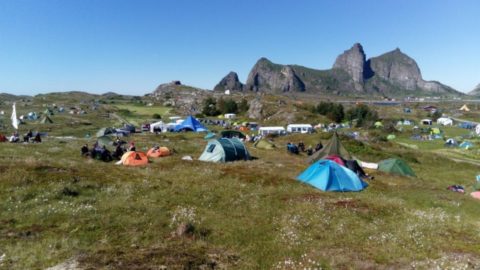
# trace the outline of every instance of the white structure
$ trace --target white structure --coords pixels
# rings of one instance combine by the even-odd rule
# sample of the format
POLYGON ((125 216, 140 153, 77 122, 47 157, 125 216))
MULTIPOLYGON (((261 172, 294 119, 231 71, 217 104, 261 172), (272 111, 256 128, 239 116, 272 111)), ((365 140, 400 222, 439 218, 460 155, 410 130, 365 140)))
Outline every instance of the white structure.
POLYGON ((227 119, 235 119, 236 118, 236 114, 232 113, 226 113, 228 114, 224 114, 224 118, 227 119))
POLYGON ((287 134, 284 127, 274 126, 270 126, 272 127, 260 127, 259 130, 259 134, 263 136, 270 134, 283 135, 287 134))
POLYGON ((162 121, 161 121, 154 123, 150 124, 150 132, 154 133, 157 132, 167 132, 168 126, 162 121))
POLYGON ((479 124, 475 127, 475 131, 477 135, 480 135, 480 124, 479 124))
POLYGON ((432 125, 432 120, 428 119, 422 119, 421 122, 422 125, 432 125))
POLYGON ((228 89, 227 90, 226 89, 224 93, 226 94, 224 95, 230 95, 230 90, 228 89))
POLYGON ((445 126, 452 126, 453 124, 453 120, 449 118, 443 117, 437 119, 437 124, 445 126))
POLYGON ((287 127, 287 132, 292 133, 303 133, 301 134, 309 133, 313 132, 313 128, 312 125, 308 124, 289 124, 287 127))

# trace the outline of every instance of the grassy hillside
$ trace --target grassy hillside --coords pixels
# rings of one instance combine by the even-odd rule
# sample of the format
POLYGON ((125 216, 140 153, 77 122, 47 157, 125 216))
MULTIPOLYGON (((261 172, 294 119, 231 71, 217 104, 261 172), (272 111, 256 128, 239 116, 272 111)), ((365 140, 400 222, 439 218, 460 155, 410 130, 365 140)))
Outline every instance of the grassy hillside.
MULTIPOLYGON (((203 139, 204 134, 183 133, 177 134, 135 134, 131 138, 143 152, 156 143, 176 150, 174 156, 153 160, 144 168, 131 168, 81 157, 79 152, 81 144, 94 142, 94 138, 84 138, 85 131, 94 132, 101 126, 118 124, 115 119, 101 119, 103 108, 83 115, 71 116, 57 114, 51 117, 56 123, 49 127, 49 136, 40 144, 0 144, 0 257, 0 269, 42 269, 70 261, 83 269, 161 269, 163 265, 170 269, 226 268, 235 269, 297 269, 310 268, 339 269, 436 269, 474 269, 480 265, 480 202, 464 195, 446 190, 448 185, 461 184, 470 192, 478 171, 479 150, 444 150, 442 141, 412 141, 410 128, 397 135, 397 140, 389 142, 360 142, 341 137, 347 149, 361 160, 376 162, 389 157, 399 157, 407 161, 417 174, 417 178, 399 177, 376 171, 369 171, 375 178, 364 191, 356 193, 325 193, 297 181, 295 177, 308 166, 305 153, 298 156, 288 154, 284 148, 286 143, 304 141, 307 146, 329 138, 329 134, 323 132, 310 135, 295 134, 274 139, 278 148, 270 151, 256 149, 249 143, 247 147, 256 160, 222 164, 180 160, 183 155, 190 155, 198 159, 206 143, 203 139), (71 117, 93 123, 89 125, 68 125, 71 117), (179 236, 176 232, 186 223, 188 232, 179 236)), ((140 119, 152 112, 129 103, 116 107, 132 111, 140 119)), ((381 115, 402 114, 398 108, 378 107, 381 115)), ((444 132, 450 137, 469 132, 457 128, 445 128, 444 132)), ((29 123, 21 128, 23 133, 31 126, 42 131, 46 128, 29 123)), ((382 131, 361 129, 372 138, 376 133, 387 134, 382 131)), ((0 133, 12 132, 8 127, 0 133)))

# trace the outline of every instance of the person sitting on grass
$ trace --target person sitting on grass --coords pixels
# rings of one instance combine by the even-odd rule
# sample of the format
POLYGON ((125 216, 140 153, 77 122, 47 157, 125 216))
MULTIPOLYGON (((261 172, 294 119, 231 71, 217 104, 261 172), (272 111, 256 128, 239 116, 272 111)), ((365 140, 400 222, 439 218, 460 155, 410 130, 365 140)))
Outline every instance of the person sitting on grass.
POLYGON ((120 160, 123 155, 125 151, 124 150, 120 144, 118 144, 115 149, 114 154, 113 152, 112 157, 118 160, 120 160))
POLYGON ((41 143, 42 139, 41 141, 41 137, 39 132, 37 132, 35 136, 33 141, 36 143, 41 143))
POLYGON ((30 129, 26 135, 25 135, 23 139, 24 139, 24 142, 29 142, 30 138, 34 137, 33 136, 32 132, 30 129))
POLYGON ((300 141, 298 145, 298 147, 301 152, 305 152, 305 143, 304 145, 303 141, 300 141))
POLYGON ((81 149, 81 155, 86 157, 90 156, 90 152, 88 148, 88 144, 86 144, 82 146, 81 149))
POLYGON ((112 158, 111 152, 105 147, 107 146, 103 146, 102 148, 101 157, 100 157, 102 161, 107 162, 114 160, 112 158))
POLYGON ((10 138, 9 140, 11 143, 15 143, 19 142, 19 137, 18 132, 14 132, 10 138))
POLYGON ((129 146, 128 149, 128 151, 136 151, 136 148, 134 142, 132 141, 129 146))

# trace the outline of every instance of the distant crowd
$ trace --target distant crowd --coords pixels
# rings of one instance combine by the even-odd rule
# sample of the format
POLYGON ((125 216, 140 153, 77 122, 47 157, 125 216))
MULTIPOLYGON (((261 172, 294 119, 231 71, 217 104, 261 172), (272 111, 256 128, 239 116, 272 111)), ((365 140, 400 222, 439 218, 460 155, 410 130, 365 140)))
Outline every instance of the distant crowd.
POLYGON ((15 131, 9 138, 8 141, 12 143, 19 143, 23 140, 24 143, 41 143, 42 140, 41 137, 40 133, 38 131, 34 136, 32 130, 29 130, 26 134, 21 137, 18 132, 19 131, 15 131))
POLYGON ((289 142, 287 144, 287 151, 288 151, 293 154, 299 154, 300 152, 304 152, 309 156, 323 148, 323 146, 321 142, 317 144, 314 148, 310 145, 307 148, 302 140, 297 145, 293 143, 289 142))

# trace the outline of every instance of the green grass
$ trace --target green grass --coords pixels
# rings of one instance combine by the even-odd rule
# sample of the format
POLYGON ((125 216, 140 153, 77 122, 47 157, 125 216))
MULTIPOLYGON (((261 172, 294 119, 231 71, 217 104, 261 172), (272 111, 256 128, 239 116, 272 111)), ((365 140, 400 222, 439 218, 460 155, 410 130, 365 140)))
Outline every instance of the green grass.
MULTIPOLYGON (((155 269, 164 264, 168 269, 211 267, 238 269, 301 269, 305 268, 348 269, 410 268, 414 264, 425 269, 455 267, 460 268, 469 261, 479 266, 480 246, 480 204, 468 196, 445 190, 448 185, 461 184, 470 192, 479 166, 465 162, 456 162, 451 159, 467 160, 478 159, 479 152, 452 150, 453 156, 441 152, 444 144, 440 141, 417 142, 409 140, 409 132, 398 133, 398 142, 418 145, 419 151, 391 142, 361 143, 341 137, 347 149, 362 160, 374 162, 393 156, 405 159, 413 168, 419 178, 407 178, 371 171, 375 178, 366 190, 356 193, 324 193, 297 181, 295 177, 308 166, 305 155, 294 156, 286 153, 285 144, 289 141, 315 145, 319 140, 327 139, 329 134, 293 135, 276 138, 277 150, 258 150, 247 144, 249 150, 258 160, 225 164, 182 161, 181 156, 188 155, 198 158, 206 143, 202 134, 187 133, 162 135, 136 134, 131 138, 142 151, 156 143, 176 150, 176 155, 154 160, 145 168, 131 168, 79 157, 80 145, 95 140, 82 138, 85 131, 95 131, 102 126, 116 123, 114 119, 99 119, 100 112, 90 112, 86 115, 74 117, 94 123, 89 126, 67 124, 71 116, 55 114, 49 135, 42 144, 0 144, 0 256, 5 253, 0 269, 42 269, 73 259, 86 269, 155 269), (192 233, 181 237, 172 234, 182 222, 193 225, 192 233), (71 134, 76 139, 54 138, 71 134)), ((128 109, 139 119, 152 113, 149 108, 127 105, 118 109, 128 109)), ((464 130, 445 128, 448 135, 460 135, 464 130)), ((30 122, 23 130, 36 125, 30 122)))

